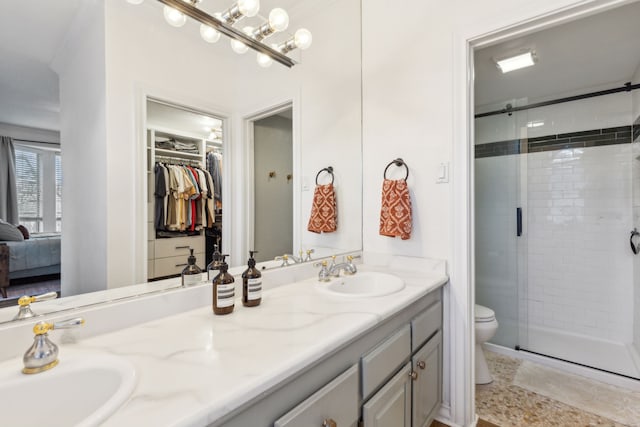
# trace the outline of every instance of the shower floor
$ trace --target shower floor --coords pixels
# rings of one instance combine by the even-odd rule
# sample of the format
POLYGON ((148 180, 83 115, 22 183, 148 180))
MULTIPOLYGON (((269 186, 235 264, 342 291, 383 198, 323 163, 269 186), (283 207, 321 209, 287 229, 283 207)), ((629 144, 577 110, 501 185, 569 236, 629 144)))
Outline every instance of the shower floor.
POLYGON ((637 356, 633 346, 614 342, 595 339, 586 336, 570 334, 538 328, 530 328, 528 332, 528 344, 520 347, 526 350, 611 372, 635 378, 640 378, 640 371, 636 365, 637 356))

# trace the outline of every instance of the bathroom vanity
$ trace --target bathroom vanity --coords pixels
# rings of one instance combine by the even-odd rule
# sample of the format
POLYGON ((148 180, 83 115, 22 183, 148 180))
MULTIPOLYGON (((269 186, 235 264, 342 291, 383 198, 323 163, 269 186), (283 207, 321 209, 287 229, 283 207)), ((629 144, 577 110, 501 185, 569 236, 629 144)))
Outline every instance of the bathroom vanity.
MULTIPOLYGON (((389 272, 405 281, 404 289, 379 297, 344 296, 323 291, 309 266, 278 271, 281 282, 288 273, 294 278, 289 284, 269 285, 269 271, 262 276, 266 288, 261 306, 248 308, 237 302, 233 314, 216 317, 211 310, 211 285, 205 285, 169 292, 156 296, 171 305, 174 298, 196 298, 207 305, 167 317, 151 316, 152 320, 98 335, 91 333, 92 327, 105 332, 103 322, 109 317, 92 309, 76 313, 86 318, 86 325, 81 331, 71 330, 51 338, 60 345, 60 365, 65 364, 65 356, 77 352, 97 352, 127 360, 135 366, 136 384, 129 398, 100 425, 109 426, 134 425, 179 426, 275 426, 279 427, 336 425, 341 426, 412 426, 421 427, 429 424, 440 406, 442 379, 442 288, 448 280, 442 262, 425 273, 424 264, 388 263, 384 265, 358 265, 359 272, 389 272)), ((144 310, 154 305, 143 298, 116 304, 111 309, 144 310)), ((34 321, 19 329, 28 336, 27 327, 34 321)), ((6 339, 5 331, 0 330, 0 338, 6 339)), ((21 368, 16 356, 16 368, 21 368)))

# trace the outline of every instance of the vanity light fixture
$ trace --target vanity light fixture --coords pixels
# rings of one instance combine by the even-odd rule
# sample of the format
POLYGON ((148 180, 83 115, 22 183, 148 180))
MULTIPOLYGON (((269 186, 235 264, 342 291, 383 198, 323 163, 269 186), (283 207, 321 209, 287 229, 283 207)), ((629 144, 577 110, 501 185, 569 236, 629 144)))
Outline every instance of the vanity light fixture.
MULTIPOLYGON (((288 67, 295 65, 294 61, 285 54, 297 48, 304 49, 309 47, 312 40, 311 33, 305 29, 299 29, 292 38, 283 43, 267 45, 264 41, 268 37, 278 32, 286 31, 289 24, 289 17, 286 11, 280 8, 275 8, 270 12, 267 21, 256 28, 246 26, 241 30, 232 25, 244 17, 252 17, 257 15, 260 5, 259 0, 239 0, 232 6, 220 13, 215 13, 213 16, 197 8, 197 4, 203 0, 157 0, 164 5, 163 13, 167 22, 174 27, 180 27, 184 25, 188 16, 200 23, 200 35, 207 43, 216 43, 223 33, 231 39, 231 47, 237 53, 242 54, 246 52, 249 47, 257 51, 257 61, 260 66, 267 67, 271 65, 274 60, 288 67)), ((126 0, 132 4, 140 4, 145 0, 126 0)))
POLYGON ((502 72, 504 74, 516 70, 524 68, 535 65, 537 59, 535 51, 531 50, 527 50, 526 52, 520 52, 514 55, 509 56, 494 60, 497 66, 502 72))

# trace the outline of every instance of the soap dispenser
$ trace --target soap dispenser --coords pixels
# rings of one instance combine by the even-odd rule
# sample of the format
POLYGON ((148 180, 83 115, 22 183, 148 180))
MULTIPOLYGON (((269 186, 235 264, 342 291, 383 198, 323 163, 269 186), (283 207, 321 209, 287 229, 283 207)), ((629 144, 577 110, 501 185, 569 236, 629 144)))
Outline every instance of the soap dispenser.
POLYGON ((182 270, 181 277, 183 287, 189 286, 200 283, 202 278, 201 275, 202 271, 196 264, 196 258, 194 255, 194 249, 190 249, 190 255, 188 258, 188 265, 182 270))
POLYGON ((219 274, 214 278, 212 283, 213 287, 213 310, 215 314, 229 314, 234 310, 235 288, 234 280, 233 276, 228 273, 228 264, 225 262, 226 254, 224 255, 220 255, 221 259, 220 270, 219 274))
POLYGON ((257 306, 261 303, 262 285, 261 275, 260 271, 255 268, 256 262, 253 255, 259 251, 249 251, 250 255, 248 262, 248 268, 242 273, 243 285, 243 297, 242 301, 244 306, 249 307, 257 306))
POLYGON ((217 275, 220 269, 221 261, 221 255, 218 249, 218 245, 216 243, 214 246, 214 252, 212 257, 212 261, 207 265, 207 280, 210 281, 217 275))

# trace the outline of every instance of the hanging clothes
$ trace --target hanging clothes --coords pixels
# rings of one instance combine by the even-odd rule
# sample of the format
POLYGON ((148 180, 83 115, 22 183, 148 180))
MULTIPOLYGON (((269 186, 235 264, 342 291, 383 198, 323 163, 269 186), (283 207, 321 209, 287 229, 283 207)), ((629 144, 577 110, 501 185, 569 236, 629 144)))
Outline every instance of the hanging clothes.
POLYGON ((156 231, 189 232, 196 232, 206 228, 214 227, 215 215, 213 208, 214 195, 212 190, 213 186, 213 181, 209 172, 199 167, 159 163, 154 166, 155 199, 154 223, 156 231))

